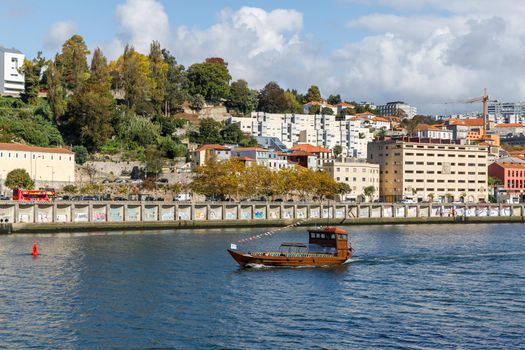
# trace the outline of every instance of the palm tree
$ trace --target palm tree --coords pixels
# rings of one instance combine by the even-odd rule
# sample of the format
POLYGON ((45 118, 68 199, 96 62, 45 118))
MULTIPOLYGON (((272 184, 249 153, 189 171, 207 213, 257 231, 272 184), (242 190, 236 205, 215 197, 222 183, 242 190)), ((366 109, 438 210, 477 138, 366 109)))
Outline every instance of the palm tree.
POLYGON ((369 185, 371 186, 368 186, 363 189, 364 193, 364 195, 368 197, 369 198, 369 202, 372 202, 372 198, 375 192, 375 187, 373 185, 369 185))

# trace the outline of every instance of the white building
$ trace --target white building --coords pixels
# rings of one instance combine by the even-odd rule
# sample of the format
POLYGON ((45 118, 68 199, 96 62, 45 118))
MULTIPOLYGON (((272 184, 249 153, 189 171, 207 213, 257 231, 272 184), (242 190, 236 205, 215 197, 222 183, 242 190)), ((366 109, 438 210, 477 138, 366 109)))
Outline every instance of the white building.
POLYGON ((487 111, 489 118, 489 120, 493 121, 497 124, 512 123, 516 123, 525 124, 525 102, 496 102, 489 102, 487 107, 487 111))
POLYGON ((453 140, 453 131, 446 128, 432 125, 424 124, 418 124, 415 129, 415 136, 422 138, 449 140, 453 140))
POLYGON ((411 119, 417 114, 417 108, 409 105, 402 101, 395 101, 393 102, 389 102, 385 105, 378 106, 379 111, 382 116, 393 116, 391 115, 402 116, 404 113, 406 116, 406 118, 411 119))
POLYGON ((13 48, 10 49, 0 46, 0 95, 19 96, 24 90, 24 84, 25 82, 23 74, 18 71, 23 65, 25 57, 22 52, 13 48))
POLYGON ((75 183, 75 156, 73 152, 67 149, 61 148, 52 148, 40 147, 11 143, 0 143, 0 190, 5 193, 6 189, 4 185, 7 174, 12 170, 20 168, 26 170, 35 183, 35 188, 46 187, 59 188, 65 185, 75 183))
POLYGON ((252 136, 274 137, 280 139, 285 146, 289 148, 300 143, 307 143, 316 146, 321 146, 331 150, 338 145, 342 147, 344 155, 366 158, 367 143, 373 139, 373 133, 369 128, 363 127, 359 121, 349 120, 342 121, 336 120, 336 116, 332 115, 281 114, 274 114, 262 112, 253 112, 250 117, 234 117, 230 118, 230 122, 240 124, 243 131, 248 130, 248 126, 251 125, 252 136))

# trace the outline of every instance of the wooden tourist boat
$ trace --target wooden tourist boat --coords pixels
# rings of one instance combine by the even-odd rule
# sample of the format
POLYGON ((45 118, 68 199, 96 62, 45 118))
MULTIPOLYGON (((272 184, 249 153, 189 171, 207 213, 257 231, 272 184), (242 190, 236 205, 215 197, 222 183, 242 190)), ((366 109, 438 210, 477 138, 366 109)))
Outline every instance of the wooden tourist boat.
POLYGON ((308 230, 309 236, 309 245, 300 243, 282 243, 280 251, 254 252, 249 252, 245 253, 236 249, 228 249, 228 251, 238 264, 244 267, 248 267, 260 265, 269 266, 273 266, 292 267, 337 265, 342 264, 352 257, 352 248, 348 240, 348 234, 344 230, 333 227, 327 227, 327 228, 308 230))

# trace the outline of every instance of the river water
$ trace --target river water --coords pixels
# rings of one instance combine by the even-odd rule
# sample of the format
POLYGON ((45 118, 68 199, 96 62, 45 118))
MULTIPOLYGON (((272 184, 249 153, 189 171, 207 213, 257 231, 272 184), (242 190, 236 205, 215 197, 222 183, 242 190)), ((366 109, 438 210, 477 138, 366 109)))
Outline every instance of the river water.
MULTIPOLYGON (((481 225, 430 225, 364 226, 348 227, 356 255, 349 264, 334 268, 266 268, 241 270, 225 251, 230 242, 262 232, 267 229, 179 230, 144 232, 0 236, 0 348, 87 349, 342 349, 416 348, 509 349, 525 348, 525 227, 519 224, 481 225), (29 254, 34 239, 38 240, 42 255, 34 259, 29 254)), ((246 249, 261 249, 278 245, 282 242, 305 242, 307 238, 303 228, 294 228, 272 236, 251 242, 246 249)))

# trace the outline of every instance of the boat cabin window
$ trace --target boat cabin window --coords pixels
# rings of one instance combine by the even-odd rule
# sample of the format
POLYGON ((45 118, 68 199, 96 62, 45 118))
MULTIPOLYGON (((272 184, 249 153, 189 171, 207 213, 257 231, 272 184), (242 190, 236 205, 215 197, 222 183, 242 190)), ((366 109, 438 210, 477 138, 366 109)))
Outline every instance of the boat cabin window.
POLYGON ((337 235, 339 236, 339 239, 346 240, 347 240, 347 236, 342 234, 337 235))

